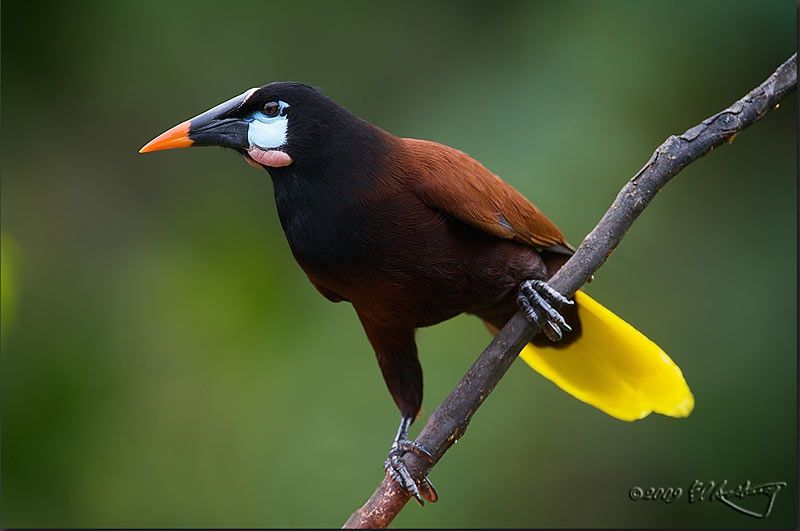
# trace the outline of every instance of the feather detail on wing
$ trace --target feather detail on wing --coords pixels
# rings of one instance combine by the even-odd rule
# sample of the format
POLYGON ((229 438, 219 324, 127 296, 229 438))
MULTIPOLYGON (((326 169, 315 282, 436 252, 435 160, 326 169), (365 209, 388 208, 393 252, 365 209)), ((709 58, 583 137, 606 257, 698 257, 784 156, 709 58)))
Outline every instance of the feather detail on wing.
POLYGON ((409 177, 418 179, 414 190, 424 202, 430 206, 448 213, 463 222, 500 238, 512 239, 531 246, 570 254, 573 249, 566 241, 560 230, 534 205, 521 194, 478 162, 462 152, 438 143, 413 139, 402 139, 408 159, 405 165, 414 169, 409 177))

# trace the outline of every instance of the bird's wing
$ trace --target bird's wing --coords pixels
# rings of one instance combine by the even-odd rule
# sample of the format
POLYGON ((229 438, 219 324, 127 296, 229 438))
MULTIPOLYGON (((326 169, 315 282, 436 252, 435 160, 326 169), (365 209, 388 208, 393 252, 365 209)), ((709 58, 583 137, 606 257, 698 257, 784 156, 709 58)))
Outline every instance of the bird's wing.
POLYGON ((412 139, 404 139, 407 154, 406 169, 413 168, 407 175, 414 180, 414 190, 426 204, 449 214, 463 222, 503 239, 512 239, 531 246, 571 255, 574 250, 566 241, 560 230, 539 209, 513 188, 465 153, 435 142, 412 139))

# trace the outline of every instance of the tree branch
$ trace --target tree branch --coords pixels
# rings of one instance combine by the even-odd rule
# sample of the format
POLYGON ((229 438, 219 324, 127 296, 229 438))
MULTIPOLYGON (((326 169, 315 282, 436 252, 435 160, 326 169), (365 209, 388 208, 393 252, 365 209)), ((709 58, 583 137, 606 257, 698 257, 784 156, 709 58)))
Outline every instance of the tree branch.
MULTIPOLYGON (((609 209, 566 264, 549 281, 550 286, 570 297, 602 266, 637 218, 661 188, 686 166, 725 142, 731 142, 735 135, 757 121, 774 108, 797 85, 797 54, 794 54, 758 87, 726 109, 712 116, 678 136, 670 136, 654 153, 650 159, 622 189, 609 209)), ((532 328, 521 313, 517 312, 496 336, 445 400, 433 413, 416 440, 433 454, 435 462, 464 434, 472 416, 495 387, 523 348, 539 330, 532 328)), ((386 476, 372 495, 362 507, 352 514, 345 524, 344 528, 382 528, 390 524, 408 500, 408 494, 386 476)), ((404 456, 409 470, 415 478, 423 478, 433 466, 412 453, 404 456)))

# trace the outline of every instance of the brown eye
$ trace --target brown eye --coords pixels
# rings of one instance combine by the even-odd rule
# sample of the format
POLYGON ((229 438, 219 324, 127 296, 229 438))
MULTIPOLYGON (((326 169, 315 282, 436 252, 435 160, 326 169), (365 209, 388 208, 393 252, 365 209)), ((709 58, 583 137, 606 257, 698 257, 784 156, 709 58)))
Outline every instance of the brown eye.
POLYGON ((263 108, 263 113, 269 117, 273 117, 277 116, 280 110, 280 105, 276 102, 272 101, 265 104, 263 108))

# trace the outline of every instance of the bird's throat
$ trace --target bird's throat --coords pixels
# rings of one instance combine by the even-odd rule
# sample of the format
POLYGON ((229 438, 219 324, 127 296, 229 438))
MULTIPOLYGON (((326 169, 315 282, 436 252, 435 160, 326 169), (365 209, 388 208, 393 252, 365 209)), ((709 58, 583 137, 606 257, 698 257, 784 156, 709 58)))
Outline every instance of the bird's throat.
POLYGON ((250 148, 247 152, 250 158, 261 165, 274 168, 283 167, 292 164, 293 160, 287 153, 277 150, 263 150, 255 146, 250 148))

